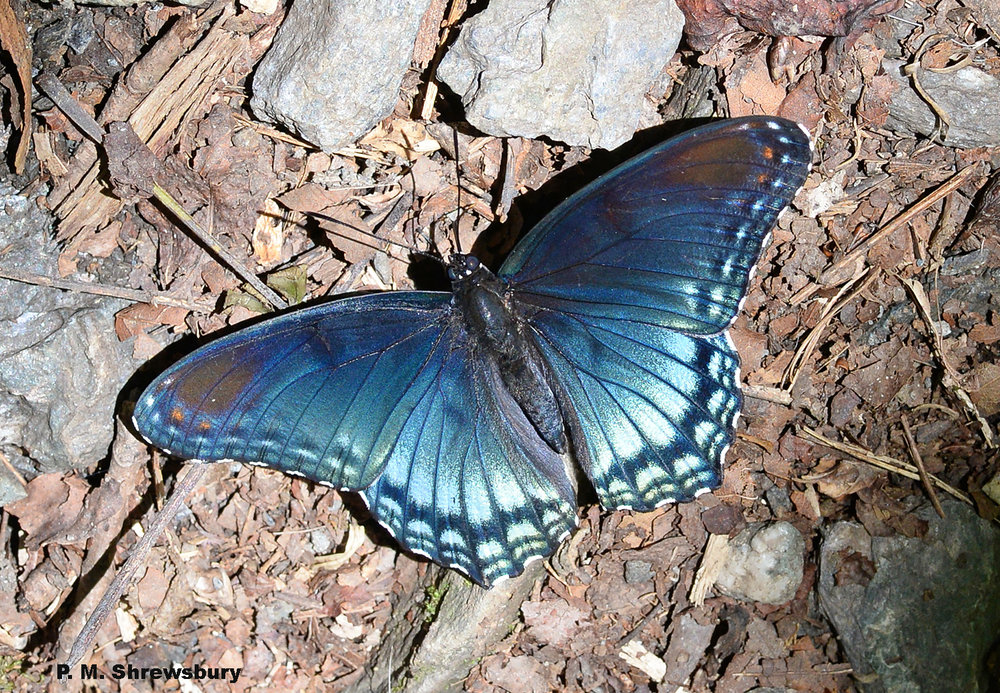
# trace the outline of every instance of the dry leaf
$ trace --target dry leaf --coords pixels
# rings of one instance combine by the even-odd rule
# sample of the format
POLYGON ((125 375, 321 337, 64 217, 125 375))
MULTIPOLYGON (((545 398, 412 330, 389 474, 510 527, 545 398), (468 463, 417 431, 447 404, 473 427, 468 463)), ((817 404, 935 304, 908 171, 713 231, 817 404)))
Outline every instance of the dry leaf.
POLYGON ((9 1, 0 2, 0 45, 10 57, 15 66, 20 83, 21 111, 20 135, 14 158, 14 169, 19 175, 23 170, 31 137, 30 131, 32 123, 31 113, 32 107, 31 69, 32 63, 32 47, 23 23, 17 15, 9 1))
POLYGON ((188 311, 182 308, 170 306, 158 306, 142 303, 130 306, 118 312, 115 317, 115 327, 116 333, 120 342, 144 332, 149 328, 160 325, 166 325, 178 327, 183 326, 188 311))
POLYGON ((984 362, 975 367, 968 377, 969 388, 968 392, 971 400, 985 417, 990 417, 1000 412, 1000 365, 989 362, 984 362))
POLYGON ((396 119, 387 123, 380 123, 361 140, 360 144, 366 145, 378 151, 395 154, 409 161, 414 161, 424 155, 440 149, 440 144, 428 134, 426 127, 422 123, 406 120, 396 119))

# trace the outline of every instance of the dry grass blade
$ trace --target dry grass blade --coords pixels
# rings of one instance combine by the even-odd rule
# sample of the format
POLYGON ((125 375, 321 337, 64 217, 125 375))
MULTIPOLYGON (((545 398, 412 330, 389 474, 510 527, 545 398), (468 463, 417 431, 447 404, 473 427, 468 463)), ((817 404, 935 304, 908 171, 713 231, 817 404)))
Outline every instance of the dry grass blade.
POLYGON ((881 270, 870 270, 867 274, 846 284, 830 302, 820 319, 800 345, 788 366, 784 375, 784 389, 790 393, 802 371, 806 361, 816 348, 824 330, 836 315, 847 305, 868 288, 881 274, 881 270))
MULTIPOLYGON (((814 442, 846 454, 858 460, 883 470, 898 474, 910 479, 918 481, 922 478, 917 467, 908 463, 886 456, 876 454, 859 446, 830 439, 808 427, 802 427, 800 436, 810 439, 814 442)), ((927 473, 927 478, 935 485, 959 500, 970 505, 974 505, 970 497, 933 475, 927 473)))

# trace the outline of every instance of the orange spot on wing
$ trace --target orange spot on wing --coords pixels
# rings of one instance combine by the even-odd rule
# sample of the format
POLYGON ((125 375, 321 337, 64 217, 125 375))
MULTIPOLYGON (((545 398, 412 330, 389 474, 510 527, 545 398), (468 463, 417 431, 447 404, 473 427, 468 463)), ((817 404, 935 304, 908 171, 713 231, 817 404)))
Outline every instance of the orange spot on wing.
POLYGON ((183 412, 179 408, 175 408, 171 410, 170 415, 171 420, 177 423, 182 423, 185 417, 183 412))
POLYGON ((212 426, 211 422, 207 420, 202 420, 198 425, 199 430, 204 431, 210 430, 212 426))
POLYGON ((770 160, 774 158, 774 152, 773 147, 767 146, 762 149, 762 154, 765 159, 770 160))

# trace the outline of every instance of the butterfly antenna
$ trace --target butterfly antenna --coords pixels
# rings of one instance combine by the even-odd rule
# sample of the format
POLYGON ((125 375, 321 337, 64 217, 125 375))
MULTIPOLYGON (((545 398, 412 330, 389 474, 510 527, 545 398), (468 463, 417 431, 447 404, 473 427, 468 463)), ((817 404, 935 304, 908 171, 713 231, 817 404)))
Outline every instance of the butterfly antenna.
POLYGON ((334 235, 379 251, 385 251, 383 244, 393 246, 407 251, 412 254, 418 255, 422 252, 411 246, 403 243, 379 236, 337 218, 314 212, 309 215, 324 221, 350 229, 357 234, 346 233, 333 228, 325 227, 324 230, 334 235))
POLYGON ((453 128, 453 142, 455 154, 456 187, 456 218, 454 226, 455 246, 458 253, 462 253, 461 241, 459 231, 462 212, 461 195, 462 186, 461 183, 461 156, 459 147, 460 143, 457 128, 453 128))

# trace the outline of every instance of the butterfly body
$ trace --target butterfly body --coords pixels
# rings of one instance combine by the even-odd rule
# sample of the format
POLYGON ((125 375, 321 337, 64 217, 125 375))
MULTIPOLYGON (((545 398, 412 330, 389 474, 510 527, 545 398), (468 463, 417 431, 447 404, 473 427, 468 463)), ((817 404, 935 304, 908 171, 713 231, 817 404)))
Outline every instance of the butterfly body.
POLYGON ((454 313, 462 322, 462 327, 470 346, 470 353, 483 360, 483 367, 495 369, 501 382, 545 442, 555 451, 561 453, 566 451, 564 425, 545 365, 530 335, 527 321, 518 315, 509 288, 472 255, 456 254, 451 260, 449 271, 452 283, 454 313))
POLYGON ((706 125, 659 145, 604 175, 557 207, 517 245, 495 275, 467 254, 451 258, 452 292, 392 292, 356 297, 290 312, 213 341, 168 369, 138 398, 134 426, 150 442, 177 455, 195 460, 236 460, 261 464, 338 488, 358 491, 378 520, 406 547, 487 585, 519 573, 529 561, 551 554, 577 521, 574 475, 566 466, 569 449, 604 507, 649 510, 669 502, 685 501, 718 486, 740 408, 739 359, 726 330, 742 304, 756 262, 778 216, 804 181, 812 155, 808 135, 794 123, 774 118, 745 118, 706 125))

